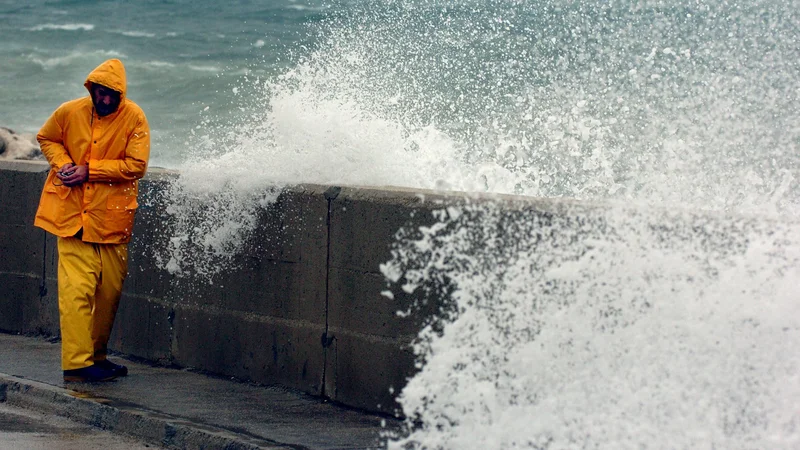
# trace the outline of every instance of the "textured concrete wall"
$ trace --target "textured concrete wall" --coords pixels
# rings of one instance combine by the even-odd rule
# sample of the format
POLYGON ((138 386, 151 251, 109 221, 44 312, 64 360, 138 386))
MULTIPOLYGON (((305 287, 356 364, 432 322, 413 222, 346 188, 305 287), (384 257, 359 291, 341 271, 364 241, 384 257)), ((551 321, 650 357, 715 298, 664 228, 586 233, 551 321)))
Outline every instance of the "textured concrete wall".
MULTIPOLYGON (((447 196, 413 190, 314 186, 296 186, 283 191, 276 202, 259 213, 258 225, 231 266, 211 283, 197 276, 176 277, 158 267, 157 258, 169 258, 166 243, 174 231, 161 196, 174 174, 153 168, 140 186, 140 207, 130 248, 130 269, 111 342, 112 349, 149 360, 267 384, 279 384, 364 409, 392 413, 398 408, 394 396, 414 373, 414 357, 409 345, 428 318, 446 306, 445 299, 425 305, 426 310, 408 317, 397 316, 422 292, 409 294, 395 287, 393 300, 380 295, 388 286, 378 267, 389 260, 396 233, 403 227, 431 226, 435 221, 433 212, 454 204, 477 203, 482 207, 460 209, 462 223, 478 223, 470 256, 483 256, 485 239, 497 239, 513 250, 515 239, 531 238, 526 252, 548 252, 559 246, 605 236, 614 241, 626 233, 644 231, 653 240, 669 246, 698 245, 711 254, 745 253, 749 230, 771 229, 751 218, 724 219, 716 213, 648 209, 643 217, 636 208, 563 200, 522 198, 492 195, 485 199, 455 193, 447 196), (502 211, 502 218, 481 230, 479 215, 502 211)), ((48 165, 34 162, 0 162, 0 331, 57 335, 58 327, 55 238, 31 226, 48 165)))
POLYGON ((45 163, 9 162, 0 162, 0 330, 20 331, 54 335, 59 332, 55 276, 56 271, 55 238, 32 226, 36 209, 49 166, 45 163))
MULTIPOLYGON (((392 301, 379 294, 387 286, 378 266, 390 258, 390 246, 397 229, 412 222, 421 225, 434 222, 429 210, 439 207, 410 191, 300 186, 286 190, 260 217, 259 226, 235 262, 237 270, 227 271, 210 284, 195 277, 176 277, 156 265, 156 257, 167 256, 164 247, 170 226, 160 196, 173 174, 153 168, 140 186, 140 207, 130 248, 130 268, 110 345, 114 350, 145 359, 268 384, 279 384, 364 409, 394 413, 398 407, 389 388, 398 393, 414 370, 413 355, 408 345, 419 330, 419 323, 396 315, 407 300, 399 296, 392 301)), ((34 162, 0 162, 0 331, 58 335, 55 238, 31 226, 48 165, 34 162)))

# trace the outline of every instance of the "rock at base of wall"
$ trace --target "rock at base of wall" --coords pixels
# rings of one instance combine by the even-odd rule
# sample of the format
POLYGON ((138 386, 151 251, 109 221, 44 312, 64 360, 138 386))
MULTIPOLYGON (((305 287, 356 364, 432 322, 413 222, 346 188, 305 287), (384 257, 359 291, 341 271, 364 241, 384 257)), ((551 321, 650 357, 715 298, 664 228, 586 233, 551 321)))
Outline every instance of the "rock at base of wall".
POLYGON ((27 133, 19 134, 8 128, 0 127, 0 159, 13 160, 11 159, 26 160, 40 160, 44 158, 37 141, 34 133, 27 133))

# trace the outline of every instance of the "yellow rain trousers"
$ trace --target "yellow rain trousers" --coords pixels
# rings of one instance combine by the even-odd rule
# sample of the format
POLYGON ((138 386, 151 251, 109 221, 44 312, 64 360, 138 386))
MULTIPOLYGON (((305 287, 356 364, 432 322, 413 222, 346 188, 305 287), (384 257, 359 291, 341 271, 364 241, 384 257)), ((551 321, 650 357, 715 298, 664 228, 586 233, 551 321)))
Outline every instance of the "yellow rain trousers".
POLYGON ((88 243, 73 237, 64 238, 58 237, 59 260, 58 265, 58 294, 62 339, 62 370, 78 369, 93 365, 94 361, 106 359, 107 345, 118 306, 123 282, 127 274, 127 244, 100 244, 88 243))

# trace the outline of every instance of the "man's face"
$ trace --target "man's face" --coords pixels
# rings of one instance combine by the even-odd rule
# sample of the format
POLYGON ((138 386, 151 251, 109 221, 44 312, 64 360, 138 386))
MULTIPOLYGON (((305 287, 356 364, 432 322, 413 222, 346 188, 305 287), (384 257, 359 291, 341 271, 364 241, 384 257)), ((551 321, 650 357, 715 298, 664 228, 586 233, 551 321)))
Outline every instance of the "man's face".
POLYGON ((99 116, 105 116, 115 112, 119 105, 121 97, 119 92, 113 90, 105 86, 97 84, 92 84, 91 90, 91 96, 96 110, 99 116))

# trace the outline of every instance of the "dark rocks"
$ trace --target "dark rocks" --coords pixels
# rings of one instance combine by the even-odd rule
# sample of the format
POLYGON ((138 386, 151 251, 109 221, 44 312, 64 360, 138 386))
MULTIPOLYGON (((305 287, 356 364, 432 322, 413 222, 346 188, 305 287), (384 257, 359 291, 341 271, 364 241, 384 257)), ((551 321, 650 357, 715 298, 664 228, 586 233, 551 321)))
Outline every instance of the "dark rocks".
POLYGON ((11 160, 9 159, 28 160, 38 160, 45 159, 36 140, 35 134, 31 133, 27 133, 19 134, 8 128, 4 127, 0 127, 0 159, 11 160))

